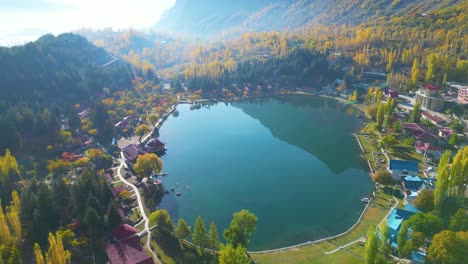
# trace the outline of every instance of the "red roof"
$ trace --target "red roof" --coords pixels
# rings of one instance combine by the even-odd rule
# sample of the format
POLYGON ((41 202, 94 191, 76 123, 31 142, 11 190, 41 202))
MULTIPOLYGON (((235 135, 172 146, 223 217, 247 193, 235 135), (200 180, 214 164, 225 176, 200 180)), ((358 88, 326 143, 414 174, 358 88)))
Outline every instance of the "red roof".
POLYGON ((425 111, 424 110, 421 114, 428 119, 437 124, 439 124, 445 122, 444 120, 440 118, 425 111))
POLYGON ((152 258, 146 254, 144 250, 139 241, 139 237, 136 235, 139 231, 139 230, 127 224, 123 224, 115 228, 112 233, 112 237, 118 242, 106 246, 105 250, 111 264, 152 264, 154 263, 152 258))
POLYGON ((112 237, 116 240, 122 240, 130 237, 135 235, 139 233, 140 231, 134 227, 131 226, 127 224, 122 224, 118 226, 112 231, 112 237))
POLYGON ((451 135, 453 132, 453 130, 452 129, 448 127, 443 127, 445 128, 439 129, 439 132, 443 134, 443 135, 447 137, 451 135))
POLYGON ((421 151, 439 150, 442 150, 442 148, 435 146, 431 145, 433 144, 427 143, 423 143, 419 141, 416 146, 416 150, 417 149, 421 151))
POLYGON ((423 125, 415 123, 403 123, 402 126, 405 131, 409 133, 415 138, 422 141, 426 141, 423 139, 436 139, 438 138, 430 129, 423 125))
POLYGON ((435 85, 425 84, 421 84, 420 87, 424 89, 431 90, 441 90, 441 88, 439 87, 433 86, 435 85))
POLYGON ((105 250, 111 264, 154 264, 152 257, 151 257, 146 254, 137 237, 129 239, 111 244, 106 246, 105 250))

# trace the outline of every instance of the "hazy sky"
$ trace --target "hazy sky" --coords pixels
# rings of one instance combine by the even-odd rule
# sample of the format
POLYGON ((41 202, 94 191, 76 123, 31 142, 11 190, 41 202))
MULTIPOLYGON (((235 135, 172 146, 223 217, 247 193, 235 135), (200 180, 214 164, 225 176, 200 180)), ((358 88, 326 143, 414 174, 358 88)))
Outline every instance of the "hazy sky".
POLYGON ((0 0, 0 45, 9 45, 22 44, 26 41, 33 41, 43 34, 50 33, 56 34, 65 32, 84 27, 98 28, 111 27, 115 29, 134 28, 145 28, 155 24, 163 12, 174 4, 175 0, 0 0))

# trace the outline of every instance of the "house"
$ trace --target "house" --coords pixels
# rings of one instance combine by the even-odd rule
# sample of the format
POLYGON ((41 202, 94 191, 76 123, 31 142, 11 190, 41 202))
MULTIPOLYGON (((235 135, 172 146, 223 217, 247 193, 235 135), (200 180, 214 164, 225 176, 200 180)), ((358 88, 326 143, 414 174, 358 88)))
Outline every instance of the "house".
POLYGON ((112 232, 112 238, 114 243, 110 244, 105 247, 105 250, 109 260, 108 264, 154 264, 152 257, 148 256, 145 252, 139 241, 139 235, 138 237, 139 230, 127 224, 122 224, 115 228, 112 232))
POLYGON ((454 131, 449 127, 445 127, 443 128, 442 128, 438 130, 439 132, 439 136, 444 139, 447 140, 448 140, 453 133, 454 131))
POLYGON ((392 247, 397 247, 397 237, 403 221, 408 219, 413 215, 416 213, 409 211, 401 209, 393 209, 390 214, 387 221, 387 225, 389 228, 390 244, 391 242, 392 247))
POLYGON ((434 115, 429 113, 426 111, 422 111, 421 115, 422 117, 422 119, 429 120, 432 124, 436 125, 440 125, 446 122, 442 119, 434 115))
POLYGON ((122 151, 127 162, 131 163, 135 163, 139 155, 142 155, 146 153, 139 145, 134 144, 130 144, 126 146, 125 146, 122 151))
POLYGON ((416 176, 406 176, 403 182, 405 189, 413 191, 417 191, 423 186, 423 182, 420 177, 416 176))
POLYGON ((440 151, 444 150, 442 148, 437 146, 433 146, 432 144, 428 143, 424 143, 420 141, 416 142, 415 151, 426 156, 427 153, 431 151, 440 151))
POLYGON ((166 150, 166 146, 165 143, 164 143, 158 139, 153 139, 155 138, 151 139, 150 139, 147 144, 146 144, 144 149, 149 152, 158 153, 156 152, 161 152, 166 150))
POLYGON ((384 88, 383 93, 384 98, 388 98, 389 97, 393 99, 397 99, 399 96, 397 91, 389 89, 385 89, 384 88))
POLYGON ((444 104, 444 98, 440 95, 442 88, 427 84, 420 84, 420 89, 417 91, 416 96, 416 101, 418 101, 422 102, 422 107, 423 107, 429 110, 435 111, 439 111, 443 110, 444 104))
POLYGON ((421 124, 413 123, 403 123, 402 126, 403 128, 403 132, 406 137, 410 136, 416 139, 416 141, 420 141, 426 143, 430 143, 433 145, 437 145, 438 139, 438 138, 430 129, 425 126, 421 124))
POLYGON ((390 160, 388 170, 392 175, 392 178, 396 181, 401 181, 401 177, 407 176, 410 175, 417 175, 418 173, 418 163, 417 161, 395 160, 390 160))

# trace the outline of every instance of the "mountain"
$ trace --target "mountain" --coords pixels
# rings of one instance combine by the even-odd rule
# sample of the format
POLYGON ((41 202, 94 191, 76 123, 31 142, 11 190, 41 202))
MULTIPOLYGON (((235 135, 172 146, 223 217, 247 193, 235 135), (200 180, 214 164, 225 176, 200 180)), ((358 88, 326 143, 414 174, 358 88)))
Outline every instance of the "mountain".
POLYGON ((111 90, 128 88, 133 75, 128 65, 116 60, 102 48, 96 47, 83 37, 78 35, 67 33, 56 37, 52 35, 44 35, 35 42, 31 42, 23 46, 17 46, 9 48, 0 47, 0 98, 4 99, 11 103, 22 100, 45 101, 52 99, 81 99, 101 93, 106 86, 111 90))
POLYGON ((393 16, 412 15, 423 14, 431 10, 464 2, 460 0, 414 0, 410 1, 404 0, 305 0, 266 0, 250 1, 246 0, 232 1, 201 0, 197 1, 183 0, 177 0, 174 6, 166 12, 155 26, 155 30, 187 35, 202 38, 218 38, 224 36, 235 36, 243 33, 255 31, 284 31, 296 29, 312 23, 329 24, 355 24, 382 19, 388 19, 393 16))

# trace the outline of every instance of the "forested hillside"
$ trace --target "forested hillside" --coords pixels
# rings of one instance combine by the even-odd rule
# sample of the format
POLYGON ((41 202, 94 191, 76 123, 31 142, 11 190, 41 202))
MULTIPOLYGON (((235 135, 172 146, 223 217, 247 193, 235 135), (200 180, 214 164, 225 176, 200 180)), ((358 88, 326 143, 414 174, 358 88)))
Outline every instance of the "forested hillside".
POLYGON ((329 24, 328 23, 353 25, 383 19, 388 19, 394 16, 412 16, 426 13, 432 10, 453 5, 464 1, 454 0, 412 1, 390 0, 349 0, 345 1, 337 0, 326 1, 314 0, 304 0, 296 1, 288 0, 234 1, 227 2, 206 0, 202 1, 192 1, 178 0, 174 6, 168 10, 155 27, 157 31, 177 33, 203 38, 218 39, 223 36, 233 37, 243 33, 252 32, 295 29, 313 23, 329 24))
POLYGON ((132 87, 133 73, 128 65, 117 60, 113 63, 105 67, 101 67, 115 59, 103 49, 95 46, 79 35, 69 34, 63 34, 56 37, 52 35, 46 35, 35 41, 22 46, 8 48, 0 46, 0 123, 2 128, 0 132, 0 153, 8 148, 14 151, 27 148, 29 151, 40 150, 45 146, 60 142, 60 119, 70 117, 76 120, 77 110, 71 106, 83 101, 90 105, 93 100, 115 91, 124 90, 132 87))
POLYGON ((33 97, 35 101, 54 98, 58 99, 87 98, 102 92, 102 87, 107 87, 112 91, 129 85, 132 78, 130 69, 123 64, 117 63, 108 67, 100 67, 114 59, 104 49, 98 48, 79 35, 69 34, 63 34, 56 37, 52 35, 46 35, 35 41, 22 46, 18 46, 10 48, 0 47, 0 97, 9 101, 29 100, 33 97))

